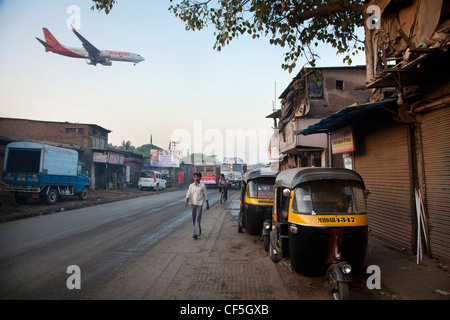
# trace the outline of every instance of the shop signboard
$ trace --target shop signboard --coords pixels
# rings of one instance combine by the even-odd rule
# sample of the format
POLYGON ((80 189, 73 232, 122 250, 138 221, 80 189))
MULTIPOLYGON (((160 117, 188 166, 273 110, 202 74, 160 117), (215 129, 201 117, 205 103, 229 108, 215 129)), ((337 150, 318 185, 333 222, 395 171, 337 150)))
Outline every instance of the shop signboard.
POLYGON ((332 149, 332 153, 334 154, 351 152, 355 151, 354 144, 354 140, 352 131, 351 126, 348 126, 341 129, 333 131, 331 134, 332 149))
POLYGON ((119 154, 111 153, 109 153, 109 158, 108 163, 113 164, 123 164, 124 162, 124 156, 119 154))

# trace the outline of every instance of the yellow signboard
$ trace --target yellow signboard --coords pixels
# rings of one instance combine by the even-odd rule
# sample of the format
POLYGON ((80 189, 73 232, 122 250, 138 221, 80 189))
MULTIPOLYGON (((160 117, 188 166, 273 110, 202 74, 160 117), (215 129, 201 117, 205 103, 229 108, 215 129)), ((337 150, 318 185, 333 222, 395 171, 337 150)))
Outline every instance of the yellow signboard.
POLYGON ((343 226, 361 226, 368 225, 368 218, 367 214, 355 214, 333 215, 322 215, 300 214, 289 214, 289 218, 288 221, 299 225, 314 226, 338 227, 343 226))
POLYGON ((349 152, 353 152, 355 150, 354 145, 354 140, 352 130, 350 126, 348 126, 341 129, 331 132, 332 152, 333 154, 349 152))

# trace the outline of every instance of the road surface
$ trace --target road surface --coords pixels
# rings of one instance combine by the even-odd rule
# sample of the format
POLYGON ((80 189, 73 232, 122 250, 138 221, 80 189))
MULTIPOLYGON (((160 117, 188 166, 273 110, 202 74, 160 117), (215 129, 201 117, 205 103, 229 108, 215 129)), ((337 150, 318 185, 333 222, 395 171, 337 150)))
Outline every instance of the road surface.
POLYGON ((189 208, 184 208, 184 198, 186 191, 181 190, 157 195, 91 207, 0 224, 0 282, 1 286, 0 299, 56 299, 85 298, 122 269, 143 254, 152 246, 176 230, 191 218, 189 208), (68 290, 66 282, 71 273, 67 273, 67 268, 73 264, 81 269, 81 285, 83 289, 78 291, 68 290))
MULTIPOLYGON (((192 221, 190 209, 184 207, 185 190, 179 190, 133 199, 14 221, 0 224, 0 299, 121 299, 184 300, 249 300, 293 300, 302 299, 329 300, 331 296, 323 285, 323 279, 305 277, 292 273, 284 260, 277 264, 271 262, 258 236, 252 236, 237 232, 237 211, 239 207, 239 192, 230 189, 228 203, 223 205, 218 204, 219 193, 214 189, 208 189, 211 209, 203 211, 202 234, 197 241, 192 238, 192 221)), ((352 299, 390 299, 388 292, 382 296, 369 291, 360 282, 352 299)))

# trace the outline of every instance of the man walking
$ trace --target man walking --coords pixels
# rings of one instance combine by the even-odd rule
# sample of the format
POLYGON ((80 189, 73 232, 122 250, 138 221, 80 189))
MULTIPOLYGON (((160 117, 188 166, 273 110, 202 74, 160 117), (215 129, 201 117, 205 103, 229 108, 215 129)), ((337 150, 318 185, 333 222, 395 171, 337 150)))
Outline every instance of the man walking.
POLYGON ((189 188, 186 195, 185 206, 186 208, 189 202, 192 208, 192 214, 194 227, 193 238, 196 239, 201 233, 201 221, 203 205, 203 201, 206 201, 206 210, 209 210, 209 202, 207 197, 206 188, 204 184, 200 182, 202 176, 201 173, 194 173, 194 183, 190 184, 189 188))

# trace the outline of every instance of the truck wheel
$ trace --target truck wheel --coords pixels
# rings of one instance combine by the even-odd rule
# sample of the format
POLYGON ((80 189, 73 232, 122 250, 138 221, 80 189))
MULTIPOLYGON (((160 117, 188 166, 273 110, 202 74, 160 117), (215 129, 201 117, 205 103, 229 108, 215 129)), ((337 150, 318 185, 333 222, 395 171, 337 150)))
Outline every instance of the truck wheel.
POLYGON ((85 186, 82 191, 80 195, 80 200, 86 200, 88 198, 89 192, 89 188, 86 186, 85 186))
POLYGON ((50 205, 54 204, 58 201, 59 195, 57 189, 53 188, 50 188, 49 193, 45 195, 45 199, 46 203, 50 205))

